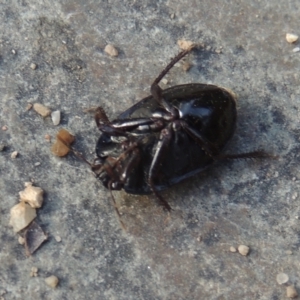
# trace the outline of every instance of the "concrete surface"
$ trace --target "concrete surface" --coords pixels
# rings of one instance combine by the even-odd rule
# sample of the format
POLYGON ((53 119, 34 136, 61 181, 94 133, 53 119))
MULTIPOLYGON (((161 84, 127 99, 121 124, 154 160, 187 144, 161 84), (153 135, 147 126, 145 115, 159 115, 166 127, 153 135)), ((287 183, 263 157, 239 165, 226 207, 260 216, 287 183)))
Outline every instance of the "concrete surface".
POLYGON ((60 1, 1 1, 0 11, 0 139, 8 147, 0 153, 1 224, 0 277, 0 296, 4 299, 271 299, 286 299, 286 287, 277 284, 276 275, 281 272, 288 274, 290 283, 300 292, 300 277, 299 136, 300 87, 299 82, 300 53, 292 53, 294 46, 285 41, 286 32, 300 34, 299 24, 300 4, 298 0, 186 1, 60 1), (72 154, 64 159, 54 157, 44 136, 48 133, 53 139, 59 127, 68 128, 76 137, 75 147, 84 153, 89 160, 93 160, 96 140, 99 136, 92 115, 83 111, 87 108, 103 105, 111 119, 148 94, 151 82, 164 66, 178 51, 177 40, 184 38, 206 46, 194 52, 187 59, 194 65, 187 74, 177 67, 167 76, 168 84, 161 87, 192 82, 214 83, 232 89, 239 97, 239 110, 237 130, 227 152, 234 153, 262 149, 280 155, 280 160, 224 162, 164 193, 174 210, 168 215, 157 205, 154 197, 134 197, 121 192, 115 192, 128 232, 121 229, 110 201, 109 193, 93 176, 88 167, 72 154), (48 241, 32 256, 28 258, 8 223, 10 208, 18 202, 18 192, 23 189, 23 184, 31 179, 46 192, 43 208, 38 211, 38 222, 49 235, 48 241), (44 119, 32 110, 26 111, 26 104, 40 102, 54 110, 62 110, 62 123, 56 128, 49 118, 44 119), (236 247, 240 244, 248 245, 252 252, 246 257, 229 251, 230 246, 236 247), (107 43, 115 45, 119 52, 119 57, 111 58, 102 51, 107 43), (57 289, 52 289, 45 284, 44 278, 53 274, 60 279, 57 289), (38 277, 30 277, 31 267, 38 267, 38 277), (17 159, 11 159, 10 154, 15 150, 19 152, 17 159), (29 67, 32 62, 38 67, 34 70, 29 67), (55 240, 58 235, 63 239, 60 243, 55 240))

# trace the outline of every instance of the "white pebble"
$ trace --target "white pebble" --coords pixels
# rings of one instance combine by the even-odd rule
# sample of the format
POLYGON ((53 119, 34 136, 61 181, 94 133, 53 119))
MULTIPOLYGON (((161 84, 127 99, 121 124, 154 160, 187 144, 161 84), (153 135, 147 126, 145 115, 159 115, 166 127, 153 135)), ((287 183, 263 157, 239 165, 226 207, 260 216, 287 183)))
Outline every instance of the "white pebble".
POLYGON ((282 285, 288 282, 289 280, 289 278, 287 274, 283 273, 279 273, 278 275, 277 273, 276 280, 279 285, 282 285))
POLYGON ((55 126, 59 125, 61 118, 61 113, 58 109, 57 111, 53 111, 51 114, 52 121, 55 126))
POLYGON ((11 158, 14 159, 18 156, 18 151, 13 151, 11 154, 11 158))
POLYGON ((300 47, 295 47, 292 51, 295 53, 299 52, 300 51, 300 47))
POLYGON ((58 284, 59 280, 56 276, 52 275, 46 278, 45 279, 46 284, 51 287, 54 288, 56 288, 57 284, 58 284))
POLYGON ((24 245, 25 243, 25 239, 21 236, 19 236, 18 239, 18 241, 20 245, 24 245))
POLYGON ((54 237, 55 239, 58 243, 62 241, 62 238, 60 236, 56 236, 54 237))
POLYGON ((298 35, 290 33, 287 33, 286 35, 286 39, 288 43, 293 43, 297 41, 299 37, 298 36, 298 35))

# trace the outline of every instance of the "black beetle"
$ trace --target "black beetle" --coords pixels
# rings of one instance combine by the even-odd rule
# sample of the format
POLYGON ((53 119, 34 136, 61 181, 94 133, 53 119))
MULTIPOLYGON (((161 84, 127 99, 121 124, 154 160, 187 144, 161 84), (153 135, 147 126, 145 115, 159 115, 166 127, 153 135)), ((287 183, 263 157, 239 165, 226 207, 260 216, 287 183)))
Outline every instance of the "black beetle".
POLYGON ((166 210, 171 210, 170 205, 158 192, 202 171, 216 161, 227 158, 233 159, 240 158, 256 158, 271 157, 266 152, 260 151, 234 155, 222 155, 223 150, 235 131, 237 114, 235 95, 224 88, 213 85, 196 83, 180 85, 163 90, 158 85, 161 80, 177 62, 190 52, 191 48, 179 53, 167 66, 154 81, 151 87, 151 96, 145 98, 134 105, 121 114, 116 120, 110 122, 102 108, 98 108, 95 117, 97 126, 102 133, 96 145, 97 158, 92 166, 94 173, 110 191, 123 189, 130 194, 145 194, 154 193, 166 210))

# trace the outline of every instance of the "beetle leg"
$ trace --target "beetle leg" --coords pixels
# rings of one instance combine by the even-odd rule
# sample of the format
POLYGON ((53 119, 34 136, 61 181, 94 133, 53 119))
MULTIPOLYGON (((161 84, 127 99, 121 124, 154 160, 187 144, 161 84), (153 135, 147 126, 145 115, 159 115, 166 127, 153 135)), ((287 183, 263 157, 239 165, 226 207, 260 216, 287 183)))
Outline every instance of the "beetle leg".
POLYGON ((96 110, 95 119, 96 124, 98 128, 101 132, 106 133, 111 136, 127 136, 127 134, 123 131, 119 129, 113 127, 106 114, 103 108, 102 107, 98 107, 96 110))
POLYGON ((100 131, 109 135, 110 136, 123 136, 127 137, 131 130, 136 130, 137 133, 145 133, 152 132, 154 128, 154 130, 160 130, 164 125, 162 121, 149 118, 137 118, 118 120, 119 119, 110 122, 103 108, 99 106, 96 110, 95 119, 97 126, 100 131))
POLYGON ((172 137, 172 132, 170 127, 169 127, 162 130, 160 136, 159 140, 156 146, 155 153, 153 157, 149 171, 148 178, 148 182, 150 187, 152 191, 160 201, 166 210, 170 211, 171 209, 170 205, 168 203, 156 190, 154 185, 154 181, 157 176, 158 173, 162 162, 167 152, 170 141, 172 137))
POLYGON ((182 51, 170 61, 170 62, 163 70, 159 75, 154 81, 151 86, 150 90, 152 95, 155 100, 165 108, 168 112, 172 114, 172 116, 177 116, 178 114, 177 110, 165 100, 162 96, 162 89, 158 86, 159 83, 175 64, 185 56, 192 50, 193 46, 186 50, 182 51))
POLYGON ((212 143, 208 140, 200 133, 189 126, 186 122, 182 121, 180 121, 181 126, 185 129, 188 134, 193 138, 206 153, 213 158, 218 157, 220 150, 212 143))
POLYGON ((111 201, 116 213, 118 217, 118 219, 123 230, 124 229, 126 232, 126 227, 122 220, 121 219, 121 215, 119 211, 114 197, 112 191, 112 185, 111 187, 112 182, 110 181, 108 185, 110 191, 111 201))
POLYGON ((137 166, 140 161, 141 156, 140 155, 140 151, 137 145, 136 147, 132 149, 132 153, 129 156, 128 160, 123 168, 122 172, 119 179, 124 183, 129 176, 129 172, 130 172, 135 168, 133 167, 137 166))

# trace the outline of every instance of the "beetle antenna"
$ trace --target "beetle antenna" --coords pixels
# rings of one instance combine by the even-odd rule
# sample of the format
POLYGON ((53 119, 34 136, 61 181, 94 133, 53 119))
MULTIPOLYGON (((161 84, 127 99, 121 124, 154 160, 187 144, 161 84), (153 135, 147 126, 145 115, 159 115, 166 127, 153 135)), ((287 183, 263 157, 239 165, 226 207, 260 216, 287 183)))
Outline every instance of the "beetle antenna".
POLYGON ((58 140, 64 144, 72 153, 80 159, 84 161, 86 163, 91 167, 94 165, 92 164, 88 161, 87 160, 81 153, 77 151, 72 147, 63 140, 65 139, 63 139, 58 135, 56 136, 57 140, 58 140))
POLYGON ((187 49, 182 51, 173 58, 170 62, 159 75, 155 80, 154 79, 153 85, 158 85, 159 83, 162 79, 170 70, 173 66, 185 56, 193 49, 194 45, 193 45, 187 49))
POLYGON ((276 159, 280 158, 276 155, 271 154, 266 152, 262 150, 256 150, 258 151, 248 152, 250 153, 245 153, 229 155, 221 155, 217 156, 217 160, 230 159, 263 159, 268 158, 272 159, 276 159))
POLYGON ((69 147, 70 151, 76 156, 80 159, 86 163, 92 168, 93 164, 88 161, 82 154, 74 149, 70 146, 69 147))

